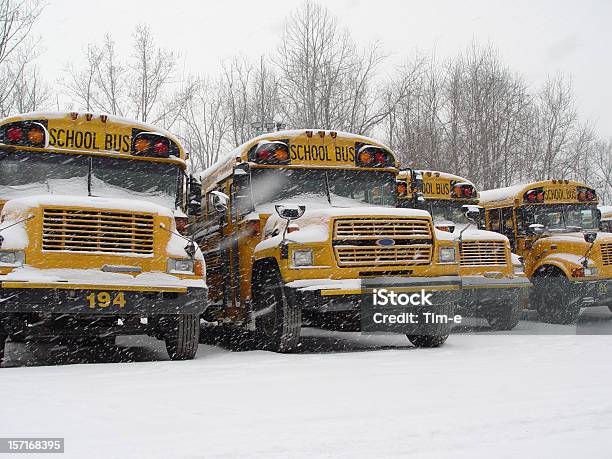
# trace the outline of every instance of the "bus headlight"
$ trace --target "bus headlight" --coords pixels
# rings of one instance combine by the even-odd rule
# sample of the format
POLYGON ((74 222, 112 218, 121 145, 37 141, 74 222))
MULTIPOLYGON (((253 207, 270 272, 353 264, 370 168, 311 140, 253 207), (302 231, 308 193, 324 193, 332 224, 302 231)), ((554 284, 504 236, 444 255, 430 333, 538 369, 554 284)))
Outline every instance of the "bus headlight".
POLYGON ((442 263, 450 263, 455 262, 455 248, 451 247, 441 247, 439 253, 439 261, 442 263))
POLYGON ((22 266, 25 262, 25 253, 22 251, 0 251, 0 264, 4 264, 14 266, 22 266))
POLYGON ((292 253, 292 264, 294 267, 313 266, 313 253, 312 249, 303 249, 301 250, 294 250, 292 253))
POLYGON ((517 264, 513 265, 513 274, 518 275, 523 275, 524 273, 524 265, 522 264, 517 264))
POLYGON ((584 268, 584 275, 587 276, 597 276, 598 274, 598 268, 594 267, 586 267, 588 268, 584 268))
POLYGON ((194 274, 194 260, 188 259, 173 259, 168 259, 167 269, 168 273, 173 274, 194 274))

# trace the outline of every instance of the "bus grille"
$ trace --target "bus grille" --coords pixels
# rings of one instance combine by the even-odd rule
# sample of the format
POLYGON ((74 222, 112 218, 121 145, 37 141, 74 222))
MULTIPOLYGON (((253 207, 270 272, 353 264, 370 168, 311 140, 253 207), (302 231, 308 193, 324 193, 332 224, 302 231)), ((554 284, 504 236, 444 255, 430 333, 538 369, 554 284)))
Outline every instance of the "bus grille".
POLYGON ((53 209, 45 208, 43 212, 43 250, 50 251, 134 253, 141 254, 153 254, 153 232, 154 220, 153 215, 106 211, 99 211, 60 209, 53 209))
POLYGON ((361 219, 352 219, 348 220, 340 219, 335 221, 335 229, 334 238, 339 239, 348 238, 352 239, 385 238, 408 238, 412 239, 416 236, 424 236, 430 240, 432 236, 428 220, 408 219, 380 219, 365 218, 361 219))
POLYGON ((606 266, 612 265, 612 242, 607 242, 609 243, 603 243, 601 246, 601 251, 602 255, 603 265, 606 266))
POLYGON ((428 220, 423 220, 407 218, 359 218, 357 219, 337 219, 334 223, 333 243, 336 260, 339 266, 365 266, 398 265, 409 266, 430 264, 432 257, 432 234, 428 220), (380 246, 381 239, 388 243, 392 241, 392 245, 380 246))
POLYGON ((505 265, 507 261, 506 246, 504 241, 463 241, 460 250, 460 266, 480 266, 501 265, 505 265))

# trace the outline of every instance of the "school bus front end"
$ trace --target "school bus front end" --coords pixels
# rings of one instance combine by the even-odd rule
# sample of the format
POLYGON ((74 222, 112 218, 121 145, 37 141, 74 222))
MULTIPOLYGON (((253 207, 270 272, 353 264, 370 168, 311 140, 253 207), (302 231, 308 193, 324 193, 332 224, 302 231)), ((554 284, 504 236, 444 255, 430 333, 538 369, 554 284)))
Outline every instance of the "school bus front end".
POLYGON ((398 207, 415 207, 425 209, 430 213, 437 228, 449 232, 459 243, 459 272, 462 278, 462 296, 459 305, 464 314, 486 318, 492 328, 500 330, 510 330, 518 324, 520 312, 526 305, 531 284, 525 275, 522 261, 512 253, 509 241, 506 236, 493 232, 479 229, 480 219, 478 215, 478 192, 474 184, 465 178, 442 172, 423 170, 408 170, 399 172, 397 180, 398 198, 398 207), (470 207, 476 215, 471 221, 465 216, 470 207))
POLYGON ((538 311, 540 319, 546 322, 568 324, 576 321, 582 307, 597 306, 612 306, 612 235, 598 231, 600 213, 597 209, 597 196, 595 190, 584 184, 568 180, 549 180, 483 192, 481 202, 485 208, 487 226, 494 230, 507 232, 513 238, 517 254, 523 257, 525 264, 525 272, 534 285, 530 297, 530 306, 538 311))
MULTIPOLYGON (((151 334, 165 340, 170 357, 174 359, 192 358, 198 345, 199 316, 206 307, 207 290, 204 274, 204 259, 198 248, 176 232, 176 211, 150 201, 115 197, 118 187, 100 183, 109 176, 94 171, 98 164, 112 158, 121 158, 119 163, 113 163, 112 174, 120 175, 119 181, 146 179, 146 175, 138 178, 128 155, 112 151, 95 157, 89 156, 91 146, 80 151, 75 146, 70 152, 49 144, 49 129, 68 131, 71 138, 84 138, 88 127, 96 131, 90 120, 57 116, 43 124, 26 120, 0 122, 0 138, 3 157, 0 161, 0 196, 4 198, 0 218, 0 340, 3 345, 7 335, 13 342, 66 339, 86 342, 111 341, 116 335, 135 334, 151 334), (8 129, 22 129, 25 137, 32 126, 45 130, 46 143, 33 147, 25 141, 15 144, 16 134, 8 135, 8 129), (30 171, 37 170, 37 181, 25 176, 31 183, 24 185, 11 175, 13 162, 30 171), (73 185, 88 178, 83 173, 89 170, 89 191, 106 190, 105 196, 96 196, 73 185), (54 191, 46 194, 39 193, 41 188, 54 191), (27 189, 37 189, 35 194, 28 193, 27 189), (125 169, 114 169, 118 165, 125 165, 125 169), (66 193, 60 194, 55 185, 66 193)), ((104 122, 112 132, 113 119, 104 122)))
MULTIPOLYGON (((360 330, 361 306, 379 289, 418 293, 424 290, 435 293, 433 310, 452 311, 461 294, 456 241, 434 228, 429 214, 420 210, 394 208, 396 163, 393 154, 385 147, 368 138, 329 131, 287 131, 260 136, 237 150, 233 158, 241 157, 241 163, 216 167, 203 178, 203 190, 210 193, 220 189, 233 196, 227 214, 211 219, 211 228, 224 234, 225 240, 237 241, 227 252, 227 263, 239 276, 240 291, 225 291, 226 312, 234 304, 240 311, 248 303, 258 333, 275 350, 290 350, 298 347, 301 322, 338 330, 360 330), (240 231, 244 221, 253 231, 240 231)), ((420 345, 439 345, 447 338, 440 336, 408 336, 420 345)), ((208 255, 231 244, 208 237, 203 251, 208 255)), ((216 294, 211 280, 211 297, 216 294)))

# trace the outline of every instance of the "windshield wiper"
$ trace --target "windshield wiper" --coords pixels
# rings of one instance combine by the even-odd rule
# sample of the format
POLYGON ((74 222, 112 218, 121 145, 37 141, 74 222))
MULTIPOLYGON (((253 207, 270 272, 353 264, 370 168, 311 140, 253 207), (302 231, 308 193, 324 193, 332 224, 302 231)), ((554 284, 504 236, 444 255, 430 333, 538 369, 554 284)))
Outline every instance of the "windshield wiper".
POLYGON ((327 171, 324 172, 325 182, 325 187, 328 201, 331 207, 332 206, 333 207, 329 182, 328 173, 327 171))
POLYGON ((92 163, 93 161, 91 157, 89 157, 88 160, 88 178, 87 182, 88 192, 88 196, 92 197, 92 171, 93 167, 92 163))

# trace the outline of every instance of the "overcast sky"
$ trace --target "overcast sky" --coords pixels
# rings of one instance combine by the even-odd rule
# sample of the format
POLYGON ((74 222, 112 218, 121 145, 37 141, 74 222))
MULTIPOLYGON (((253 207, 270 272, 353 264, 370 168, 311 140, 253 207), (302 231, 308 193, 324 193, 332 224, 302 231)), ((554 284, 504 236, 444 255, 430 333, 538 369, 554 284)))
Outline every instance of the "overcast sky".
MULTIPOLYGON (((533 1, 451 0, 447 1, 357 0, 329 0, 323 2, 361 45, 377 39, 389 57, 382 71, 390 71, 418 49, 428 54, 434 51, 439 58, 455 55, 475 40, 482 43, 490 42, 498 48, 505 62, 523 75, 535 88, 550 74, 560 72, 571 75, 582 118, 591 120, 601 136, 612 136, 612 91, 611 87, 612 1, 533 1)), ((196 1, 179 0, 169 1, 111 0, 99 1, 48 0, 48 4, 35 31, 43 39, 44 51, 38 61, 47 78, 54 81, 68 62, 76 59, 81 62, 82 51, 88 42, 101 40, 106 32, 112 34, 124 56, 130 54, 131 34, 136 24, 145 23, 150 25, 160 45, 181 52, 181 69, 188 73, 213 75, 219 72, 220 63, 239 53, 250 56, 259 56, 274 48, 278 42, 287 14, 303 2, 295 0, 243 1, 232 0, 196 1)))

